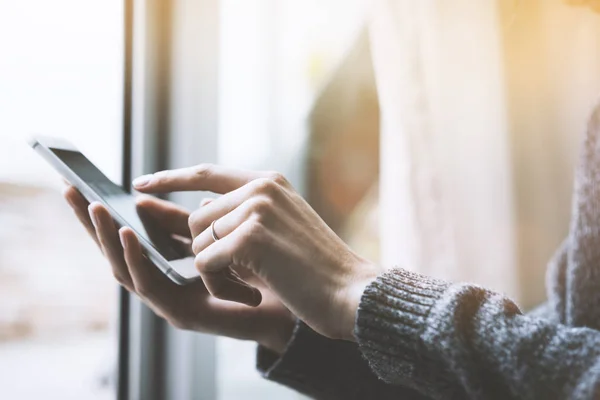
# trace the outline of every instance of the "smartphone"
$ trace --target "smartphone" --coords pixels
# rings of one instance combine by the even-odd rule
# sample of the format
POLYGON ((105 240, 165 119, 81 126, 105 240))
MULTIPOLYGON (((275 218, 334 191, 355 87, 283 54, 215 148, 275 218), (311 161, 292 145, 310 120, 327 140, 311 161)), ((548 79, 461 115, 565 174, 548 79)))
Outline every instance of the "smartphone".
POLYGON ((69 182, 78 189, 89 202, 98 201, 105 206, 119 226, 127 226, 133 229, 138 238, 146 256, 166 275, 174 282, 180 285, 188 284, 200 278, 199 274, 194 266, 194 258, 190 256, 189 249, 184 249, 170 234, 163 231, 144 210, 137 206, 135 196, 128 193, 120 186, 110 180, 83 154, 69 142, 61 139, 48 137, 35 137, 30 140, 31 147, 62 175, 69 182))

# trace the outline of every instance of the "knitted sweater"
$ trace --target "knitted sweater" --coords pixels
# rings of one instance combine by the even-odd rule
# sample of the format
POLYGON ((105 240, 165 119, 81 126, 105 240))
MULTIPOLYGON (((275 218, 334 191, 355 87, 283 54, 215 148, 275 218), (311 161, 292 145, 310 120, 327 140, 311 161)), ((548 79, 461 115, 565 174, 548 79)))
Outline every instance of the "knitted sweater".
POLYGON ((471 284, 444 282, 398 268, 385 272, 365 289, 357 314, 355 332, 358 344, 327 339, 299 322, 284 354, 279 356, 263 348, 258 351, 258 368, 265 377, 317 398, 380 399, 600 399, 600 264, 600 204, 600 106, 590 120, 576 177, 572 222, 569 235, 549 265, 547 279, 549 301, 533 313, 525 316, 512 301, 502 295, 471 284))

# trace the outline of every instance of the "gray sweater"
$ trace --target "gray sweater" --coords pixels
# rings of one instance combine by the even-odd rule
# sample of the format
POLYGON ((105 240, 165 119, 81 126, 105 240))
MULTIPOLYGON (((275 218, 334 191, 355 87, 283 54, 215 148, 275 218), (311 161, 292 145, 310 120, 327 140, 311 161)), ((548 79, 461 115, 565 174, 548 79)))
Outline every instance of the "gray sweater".
POLYGON ((327 339, 299 322, 284 354, 280 357, 263 348, 258 351, 258 368, 265 377, 317 398, 378 399, 600 399, 600 264, 600 224, 600 106, 590 120, 577 173, 572 221, 569 235, 549 265, 547 279, 549 301, 529 315, 524 315, 512 301, 502 295, 471 284, 440 281, 398 268, 388 271, 366 288, 357 314, 355 334, 359 344, 327 339))

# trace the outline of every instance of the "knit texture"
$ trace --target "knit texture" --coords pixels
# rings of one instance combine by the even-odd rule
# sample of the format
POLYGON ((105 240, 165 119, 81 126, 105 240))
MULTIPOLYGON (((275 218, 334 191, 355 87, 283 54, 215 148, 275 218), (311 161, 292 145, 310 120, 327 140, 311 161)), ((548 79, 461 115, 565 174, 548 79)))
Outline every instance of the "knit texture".
POLYGON ((299 320, 282 357, 263 347, 259 347, 257 355, 257 367, 262 376, 268 379, 290 387, 313 398, 324 399, 413 399, 418 400, 428 398, 411 389, 395 385, 388 385, 383 382, 372 372, 355 343, 339 340, 331 340, 315 332, 299 320))
POLYGON ((575 193, 573 201, 573 213, 568 246, 568 253, 565 279, 566 283, 565 308, 565 323, 574 326, 586 326, 596 329, 600 328, 600 139, 600 106, 598 106, 591 116, 582 149, 580 161, 575 180, 575 193))
POLYGON ((412 388, 433 398, 509 399, 513 398, 574 399, 600 398, 600 334, 598 330, 600 322, 600 144, 600 108, 596 107, 589 123, 576 176, 572 224, 569 235, 549 264, 547 278, 549 303, 525 317, 515 304, 504 296, 473 285, 445 283, 398 269, 389 272, 380 277, 366 289, 358 313, 355 333, 363 353, 376 374, 389 384, 398 384, 412 388), (422 382, 420 371, 433 367, 440 368, 440 363, 449 373, 448 379, 457 386, 431 379, 422 382))
POLYGON ((355 333, 358 344, 335 341, 322 337, 300 322, 285 353, 280 357, 259 348, 259 367, 265 376, 318 398, 477 399, 600 399, 600 325, 600 140, 600 106, 590 119, 576 176, 572 223, 569 234, 548 265, 547 284, 549 301, 527 316, 508 298, 475 285, 444 282, 398 268, 386 272, 365 289, 357 314, 355 333))

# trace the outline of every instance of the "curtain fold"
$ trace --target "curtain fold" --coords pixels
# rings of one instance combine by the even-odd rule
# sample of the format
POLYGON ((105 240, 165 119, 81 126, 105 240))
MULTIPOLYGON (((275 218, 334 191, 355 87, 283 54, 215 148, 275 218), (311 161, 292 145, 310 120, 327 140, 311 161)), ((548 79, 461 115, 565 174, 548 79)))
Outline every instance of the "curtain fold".
POLYGON ((544 265, 567 230, 574 155, 587 112, 600 86, 596 71, 600 71, 598 57, 599 17, 585 10, 570 8, 559 1, 532 0, 525 2, 453 0, 378 0, 373 8, 370 23, 371 45, 381 107, 380 224, 382 260, 386 266, 399 265, 440 278, 471 281, 507 293, 528 308, 543 299, 544 265))

